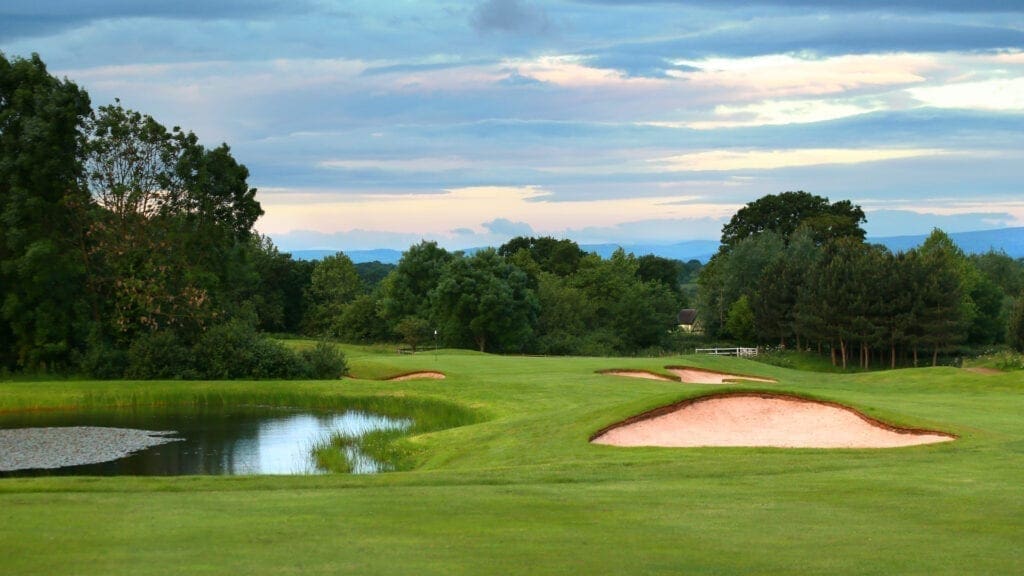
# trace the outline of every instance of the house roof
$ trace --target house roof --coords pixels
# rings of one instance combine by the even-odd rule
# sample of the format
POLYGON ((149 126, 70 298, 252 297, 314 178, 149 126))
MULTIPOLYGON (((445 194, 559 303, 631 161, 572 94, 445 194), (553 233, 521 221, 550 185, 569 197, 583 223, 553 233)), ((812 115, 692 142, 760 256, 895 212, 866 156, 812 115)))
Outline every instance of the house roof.
POLYGON ((697 316, 697 309, 683 309, 678 313, 677 318, 677 324, 682 325, 693 325, 696 320, 697 316))

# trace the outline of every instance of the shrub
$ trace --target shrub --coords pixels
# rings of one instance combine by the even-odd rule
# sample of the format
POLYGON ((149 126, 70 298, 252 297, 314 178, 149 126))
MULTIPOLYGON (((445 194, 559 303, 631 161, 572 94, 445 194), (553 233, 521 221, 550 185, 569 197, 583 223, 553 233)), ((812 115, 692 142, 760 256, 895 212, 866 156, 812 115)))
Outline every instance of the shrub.
POLYGON ((194 376, 191 351, 182 344, 175 333, 171 331, 158 331, 139 336, 131 344, 127 353, 127 366, 124 371, 124 377, 132 379, 180 379, 194 376))
POLYGON ((240 321, 234 320, 210 328, 200 337, 194 348, 197 372, 204 379, 234 379, 247 377, 251 374, 254 363, 254 354, 258 337, 253 326, 240 321))
POLYGON ((337 346, 325 340, 321 340, 311 349, 303 350, 302 355, 308 370, 308 376, 315 379, 335 379, 348 374, 347 360, 342 350, 337 346))
POLYGON ((103 379, 115 379, 124 377, 128 362, 127 351, 118 348, 98 336, 94 336, 89 339, 86 349, 78 360, 79 367, 82 373, 92 378, 103 379))
POLYGON ((251 355, 251 364, 247 376, 257 379, 296 379, 310 377, 310 367, 304 358, 278 341, 265 337, 258 337, 254 342, 251 355))

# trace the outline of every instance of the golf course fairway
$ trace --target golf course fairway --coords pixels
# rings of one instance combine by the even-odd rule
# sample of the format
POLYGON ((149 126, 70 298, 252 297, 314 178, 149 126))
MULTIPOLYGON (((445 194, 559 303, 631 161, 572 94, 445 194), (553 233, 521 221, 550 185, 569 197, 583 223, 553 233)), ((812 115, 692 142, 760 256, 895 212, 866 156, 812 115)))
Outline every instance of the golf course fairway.
POLYGON ((399 355, 380 349, 345 347, 353 377, 335 381, 250 382, 0 381, 0 411, 149 405, 254 403, 329 406, 360 398, 456 406, 473 415, 472 423, 397 440, 410 470, 370 475, 1 478, 0 488, 0 574, 218 574, 922 574, 1019 574, 1024 572, 1024 383, 1021 373, 981 374, 953 368, 925 368, 842 375, 795 371, 741 359, 695 356, 660 358, 603 358, 509 357, 450 350, 399 355), (785 394, 842 405, 895 427, 936 431, 956 437, 950 442, 886 449, 615 447, 590 443, 595 432, 644 412, 703 395, 743 391, 785 394), (600 371, 630 371, 669 375, 668 365, 761 377, 775 382, 741 381, 710 385, 609 375, 600 371), (391 377, 421 372, 445 376, 389 381, 391 377))

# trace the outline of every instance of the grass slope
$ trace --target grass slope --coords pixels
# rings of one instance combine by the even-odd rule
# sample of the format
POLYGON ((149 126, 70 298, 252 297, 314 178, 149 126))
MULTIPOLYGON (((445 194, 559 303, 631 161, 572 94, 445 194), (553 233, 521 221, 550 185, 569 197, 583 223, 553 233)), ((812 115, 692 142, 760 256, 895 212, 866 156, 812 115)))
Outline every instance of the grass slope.
POLYGON ((477 413, 477 424, 417 436, 401 441, 417 462, 416 470, 375 476, 116 478, 33 478, 0 480, 0 574, 289 574, 293 573, 454 574, 508 573, 541 574, 724 574, 728 573, 873 574, 1024 573, 1024 422, 1024 387, 1019 374, 990 375, 945 368, 844 375, 808 373, 727 358, 612 359, 499 357, 456 351, 401 356, 379 350, 350 348, 347 352, 355 379, 331 382, 0 382, 0 410, 57 406, 252 400, 329 405, 344 398, 384 396, 456 403, 477 413), (727 389, 782 390, 849 404, 874 417, 902 426, 940 429, 961 437, 953 443, 887 450, 684 449, 624 448, 590 445, 586 440, 596 429, 644 410, 695 395, 727 389), (642 369, 660 372, 671 363, 778 378, 779 384, 699 386, 596 374, 601 369, 642 369), (378 379, 418 370, 440 370, 447 379, 385 382, 378 379))

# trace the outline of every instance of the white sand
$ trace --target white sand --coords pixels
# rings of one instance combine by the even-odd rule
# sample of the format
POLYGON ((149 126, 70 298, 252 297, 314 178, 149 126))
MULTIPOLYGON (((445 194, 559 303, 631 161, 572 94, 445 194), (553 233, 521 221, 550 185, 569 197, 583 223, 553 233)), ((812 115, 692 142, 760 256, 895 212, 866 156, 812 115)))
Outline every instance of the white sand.
POLYGON ((772 379, 762 378, 751 376, 728 374, 692 368, 674 367, 667 367, 666 369, 679 377, 680 381, 687 383, 710 384, 722 384, 740 381, 748 381, 774 383, 776 381, 772 379))
POLYGON ((713 446, 839 448, 889 448, 951 441, 955 438, 946 434, 899 431, 870 420, 854 410, 833 405, 788 397, 757 395, 729 395, 697 400, 668 413, 610 429, 595 439, 593 443, 620 446, 708 447, 713 446))
POLYGON ((427 371, 422 371, 402 375, 386 379, 389 381, 401 381, 419 379, 445 379, 445 375, 441 372, 427 371))

